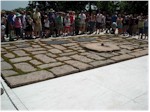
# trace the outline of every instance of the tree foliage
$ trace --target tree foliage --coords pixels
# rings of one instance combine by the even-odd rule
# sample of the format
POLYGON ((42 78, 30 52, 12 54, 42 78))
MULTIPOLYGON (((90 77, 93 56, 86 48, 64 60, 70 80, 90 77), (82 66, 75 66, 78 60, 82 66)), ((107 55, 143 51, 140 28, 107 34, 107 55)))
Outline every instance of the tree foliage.
MULTIPOLYGON (((92 5, 93 4, 97 6, 98 10, 103 11, 104 11, 111 14, 115 12, 116 11, 120 12, 118 13, 123 13, 125 12, 129 14, 134 14, 134 13, 138 14, 142 13, 144 14, 148 14, 148 1, 33 1, 36 2, 40 5, 37 6, 41 9, 39 10, 47 11, 45 10, 53 8, 56 11, 62 11, 66 12, 70 10, 73 10, 79 12, 77 11, 85 10, 85 6, 89 3, 92 5)), ((35 6, 36 5, 25 8, 28 10, 32 10, 30 9, 37 7, 35 6)))

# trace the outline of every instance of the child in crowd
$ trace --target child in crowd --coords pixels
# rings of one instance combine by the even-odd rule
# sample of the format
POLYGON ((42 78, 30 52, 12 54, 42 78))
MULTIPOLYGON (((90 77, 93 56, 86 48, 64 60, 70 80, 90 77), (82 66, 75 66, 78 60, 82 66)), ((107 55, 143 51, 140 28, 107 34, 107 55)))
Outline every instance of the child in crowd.
POLYGON ((20 20, 19 15, 16 15, 16 17, 14 21, 15 31, 15 33, 18 40, 21 36, 21 30, 22 26, 21 19, 20 20))
POLYGON ((67 13, 65 20, 64 19, 65 28, 65 32, 67 36, 70 32, 70 28, 71 22, 68 14, 67 13))
POLYGON ((45 15, 44 22, 44 37, 48 37, 49 36, 49 32, 50 28, 49 30, 50 24, 50 22, 47 15, 45 15))

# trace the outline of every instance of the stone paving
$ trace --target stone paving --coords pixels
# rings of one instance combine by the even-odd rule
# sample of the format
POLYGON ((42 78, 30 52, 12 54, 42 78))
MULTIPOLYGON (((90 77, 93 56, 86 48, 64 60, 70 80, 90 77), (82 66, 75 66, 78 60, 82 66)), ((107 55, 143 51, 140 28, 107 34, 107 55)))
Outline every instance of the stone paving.
POLYGON ((1 44, 1 72, 2 76, 8 85, 12 88, 21 86, 37 82, 55 78, 86 70, 111 64, 130 59, 146 55, 148 55, 148 42, 143 40, 133 39, 135 38, 120 37, 122 36, 115 37, 111 35, 102 35, 100 36, 89 36, 81 37, 59 38, 54 38, 34 40, 19 42, 10 42, 1 44), (109 52, 104 52, 104 49, 102 49, 102 52, 98 50, 87 49, 82 45, 89 45, 94 43, 99 44, 103 43, 107 45, 111 44, 117 46, 117 50, 109 52))

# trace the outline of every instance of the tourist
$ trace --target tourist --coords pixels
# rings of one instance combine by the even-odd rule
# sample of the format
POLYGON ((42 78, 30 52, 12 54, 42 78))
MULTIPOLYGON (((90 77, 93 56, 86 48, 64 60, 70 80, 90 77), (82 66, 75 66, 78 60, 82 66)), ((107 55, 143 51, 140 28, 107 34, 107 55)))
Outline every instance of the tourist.
POLYGON ((100 33, 102 29, 102 16, 103 16, 99 11, 96 16, 96 34, 100 34, 100 33))
POLYGON ((129 36, 130 38, 133 34, 133 16, 134 15, 130 14, 129 19, 129 26, 128 30, 129 36))
POLYGON ((6 27, 2 22, 1 24, 1 42, 4 42, 5 40, 5 36, 4 38, 5 35, 5 31, 6 27))
POLYGON ((49 35, 49 31, 50 23, 47 15, 45 15, 44 20, 44 37, 48 37, 49 35))
POLYGON ((69 14, 71 26, 70 24, 70 32, 72 36, 74 32, 74 26, 75 14, 74 16, 75 12, 74 11, 70 11, 69 14))
POLYGON ((111 33, 114 34, 115 34, 117 25, 116 20, 117 22, 117 15, 118 14, 114 13, 111 18, 111 20, 112 26, 111 24, 112 28, 111 33))
POLYGON ((75 22, 75 34, 78 35, 79 34, 80 26, 80 18, 78 13, 76 13, 75 22))
POLYGON ((108 32, 108 30, 110 34, 111 22, 111 18, 109 14, 107 14, 106 17, 106 35, 108 32))
POLYGON ((54 16, 55 18, 54 13, 55 12, 52 8, 51 10, 50 8, 48 16, 50 24, 50 36, 53 36, 54 32, 55 28, 54 30, 55 26, 55 20, 54 16))
MULTIPOLYGON (((34 38, 33 35, 34 35, 33 32, 33 20, 29 14, 26 18, 26 27, 25 32, 26 30, 26 34, 25 38, 30 39, 34 38)), ((23 34, 23 36, 24 36, 24 35, 23 34)))
POLYGON ((38 9, 34 9, 33 17, 34 21, 34 33, 36 37, 36 38, 40 37, 40 34, 42 30, 41 19, 41 15, 38 9))
POLYGON ((106 18, 104 14, 102 16, 102 32, 105 30, 106 26, 106 18))
POLYGON ((141 16, 140 15, 138 22, 139 35, 139 39, 140 37, 142 40, 144 28, 144 18, 141 16))
POLYGON ((94 13, 91 13, 90 20, 89 25, 90 23, 90 34, 92 34, 95 30, 96 17, 94 13))
POLYGON ((20 14, 18 12, 17 14, 14 21, 15 33, 18 40, 21 36, 21 31, 22 25, 20 17, 20 14))
POLYGON ((57 13, 57 15, 55 19, 56 29, 57 29, 56 36, 60 36, 62 30, 63 24, 62 17, 60 13, 57 13))
POLYGON ((144 28, 145 40, 147 38, 148 40, 148 14, 145 18, 144 24, 144 28))
POLYGON ((14 22, 13 18, 14 16, 14 12, 12 11, 10 11, 7 18, 6 32, 6 34, 9 39, 10 40, 14 40, 11 38, 15 36, 14 33, 14 22))
POLYGON ((25 39, 25 37, 26 31, 25 33, 26 27, 26 11, 22 11, 21 13, 22 15, 21 19, 22 25, 22 38, 25 39))
POLYGON ((117 20, 118 33, 120 36, 122 33, 123 23, 122 25, 123 17, 122 19, 121 14, 119 14, 117 20))
POLYGON ((133 35, 135 36, 137 34, 138 30, 138 21, 137 14, 134 14, 133 21, 133 35))
POLYGON ((70 28, 71 22, 69 16, 69 14, 66 14, 66 18, 64 19, 65 29, 65 36, 68 36, 70 33, 70 28))
POLYGON ((81 14, 79 14, 80 20, 80 26, 81 34, 84 34, 85 32, 85 28, 86 22, 85 24, 86 16, 84 13, 84 11, 81 11, 81 14))
POLYGON ((125 14, 123 17, 123 35, 126 36, 127 35, 127 31, 129 27, 129 16, 125 14))
POLYGON ((89 24, 90 16, 89 12, 86 12, 86 17, 85 21, 86 25, 85 32, 89 32, 89 24))
POLYGON ((1 16, 1 41, 4 42, 5 41, 5 37, 3 36, 5 36, 6 28, 6 21, 7 23, 6 18, 4 15, 4 13, 2 13, 1 16))

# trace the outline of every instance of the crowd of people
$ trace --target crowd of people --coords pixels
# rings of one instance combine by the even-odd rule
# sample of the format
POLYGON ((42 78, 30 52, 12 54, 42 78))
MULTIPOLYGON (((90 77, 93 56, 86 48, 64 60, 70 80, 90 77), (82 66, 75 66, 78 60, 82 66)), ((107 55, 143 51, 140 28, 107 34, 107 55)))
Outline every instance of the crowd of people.
POLYGON ((27 39, 42 38, 55 37, 72 35, 87 34, 93 34, 91 33, 99 34, 102 32, 114 34, 116 33, 116 29, 118 29, 118 34, 121 35, 129 35, 127 36, 139 35, 139 38, 144 39, 148 38, 148 15, 138 14, 127 14, 125 13, 121 14, 115 13, 111 15, 105 12, 99 11, 90 13, 85 11, 78 12, 72 11, 68 11, 67 13, 61 12, 56 12, 52 9, 45 11, 39 11, 39 9, 33 9, 33 13, 32 11, 24 11, 16 12, 12 11, 8 13, 3 12, 2 14, 1 12, 1 41, 5 41, 6 38, 9 38, 9 40, 13 40, 14 38, 19 39, 27 39))

